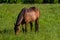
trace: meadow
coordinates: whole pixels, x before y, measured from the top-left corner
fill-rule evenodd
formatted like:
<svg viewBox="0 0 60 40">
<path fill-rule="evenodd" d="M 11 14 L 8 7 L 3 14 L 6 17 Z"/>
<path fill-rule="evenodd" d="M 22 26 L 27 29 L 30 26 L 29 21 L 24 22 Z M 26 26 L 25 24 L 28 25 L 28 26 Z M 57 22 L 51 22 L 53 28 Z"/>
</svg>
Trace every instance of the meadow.
<svg viewBox="0 0 60 40">
<path fill-rule="evenodd" d="M 0 40 L 60 40 L 60 4 L 0 4 Z M 33 6 L 37 7 L 40 11 L 39 25 L 39 32 L 35 33 L 34 29 L 35 30 L 34 26 L 33 29 L 33 30 L 31 33 L 29 23 L 28 26 L 28 32 L 27 33 L 23 33 L 22 30 L 21 26 L 20 24 L 20 29 L 21 33 L 20 31 L 19 35 L 15 35 L 14 32 L 14 24 L 16 21 L 18 15 L 22 8 L 27 7 L 28 8 L 32 6 Z"/>
</svg>

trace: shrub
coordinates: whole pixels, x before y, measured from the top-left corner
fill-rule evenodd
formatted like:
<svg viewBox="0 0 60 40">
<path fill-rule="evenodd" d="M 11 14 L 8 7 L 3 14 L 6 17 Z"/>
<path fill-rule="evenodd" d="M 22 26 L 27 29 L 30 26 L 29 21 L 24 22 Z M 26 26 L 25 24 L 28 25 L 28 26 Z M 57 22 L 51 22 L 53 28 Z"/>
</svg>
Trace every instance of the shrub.
<svg viewBox="0 0 60 40">
<path fill-rule="evenodd" d="M 60 3 L 60 0 L 58 0 L 58 3 Z"/>
<path fill-rule="evenodd" d="M 50 0 L 49 3 L 54 3 L 54 0 Z"/>
<path fill-rule="evenodd" d="M 8 0 L 8 3 L 17 3 L 17 0 Z"/>
<path fill-rule="evenodd" d="M 35 0 L 35 3 L 43 3 L 43 0 Z"/>
<path fill-rule="evenodd" d="M 30 3 L 35 3 L 35 0 L 22 0 L 22 3 L 27 3 L 25 4 Z"/>
<path fill-rule="evenodd" d="M 54 0 L 54 3 L 58 3 L 58 0 Z"/>
<path fill-rule="evenodd" d="M 48 0 L 43 0 L 43 3 L 48 3 L 50 1 Z"/>
</svg>

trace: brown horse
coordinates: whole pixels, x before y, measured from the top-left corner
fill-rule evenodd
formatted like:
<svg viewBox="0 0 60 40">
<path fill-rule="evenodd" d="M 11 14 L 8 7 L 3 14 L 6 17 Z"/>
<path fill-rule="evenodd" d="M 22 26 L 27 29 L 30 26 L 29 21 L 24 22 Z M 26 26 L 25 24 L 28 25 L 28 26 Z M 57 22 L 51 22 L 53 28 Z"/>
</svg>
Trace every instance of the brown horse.
<svg viewBox="0 0 60 40">
<path fill-rule="evenodd" d="M 17 18 L 17 20 L 14 28 L 15 32 L 15 34 L 18 34 L 20 31 L 19 26 L 21 23 L 23 32 L 27 32 L 27 24 L 30 23 L 31 29 L 32 32 L 33 23 L 31 22 L 35 21 L 35 32 L 38 31 L 38 27 L 39 27 L 38 23 L 39 15 L 39 10 L 35 7 L 29 7 L 31 8 L 26 9 L 28 8 L 23 8 L 19 14 Z"/>
</svg>

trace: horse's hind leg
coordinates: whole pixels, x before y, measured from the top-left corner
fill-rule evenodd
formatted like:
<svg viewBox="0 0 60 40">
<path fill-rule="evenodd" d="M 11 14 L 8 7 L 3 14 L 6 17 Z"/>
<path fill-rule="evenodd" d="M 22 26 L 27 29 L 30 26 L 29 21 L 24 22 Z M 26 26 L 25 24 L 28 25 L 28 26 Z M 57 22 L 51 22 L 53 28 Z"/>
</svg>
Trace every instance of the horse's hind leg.
<svg viewBox="0 0 60 40">
<path fill-rule="evenodd" d="M 30 28 L 32 32 L 33 23 L 31 22 L 30 22 Z"/>
<path fill-rule="evenodd" d="M 38 25 L 38 20 L 39 19 L 35 20 L 35 32 L 38 31 L 39 23 Z"/>
</svg>

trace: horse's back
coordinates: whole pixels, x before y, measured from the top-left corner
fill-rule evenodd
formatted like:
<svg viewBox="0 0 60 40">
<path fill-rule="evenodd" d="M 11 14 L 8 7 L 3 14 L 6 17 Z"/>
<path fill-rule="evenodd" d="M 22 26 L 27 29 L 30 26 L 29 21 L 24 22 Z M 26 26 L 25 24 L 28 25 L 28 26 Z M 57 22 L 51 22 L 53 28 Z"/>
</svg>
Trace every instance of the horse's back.
<svg viewBox="0 0 60 40">
<path fill-rule="evenodd" d="M 24 17 L 26 22 L 28 22 L 35 21 L 39 16 L 39 11 L 37 9 L 33 8 L 30 8 L 25 12 L 25 16 Z"/>
<path fill-rule="evenodd" d="M 33 22 L 36 18 L 35 12 L 26 12 L 25 15 L 25 21 L 27 21 L 28 22 L 32 20 Z"/>
<path fill-rule="evenodd" d="M 39 10 L 35 7 L 30 7 L 30 10 L 31 8 L 34 12 L 35 10 L 35 14 L 38 18 L 39 16 Z"/>
</svg>

